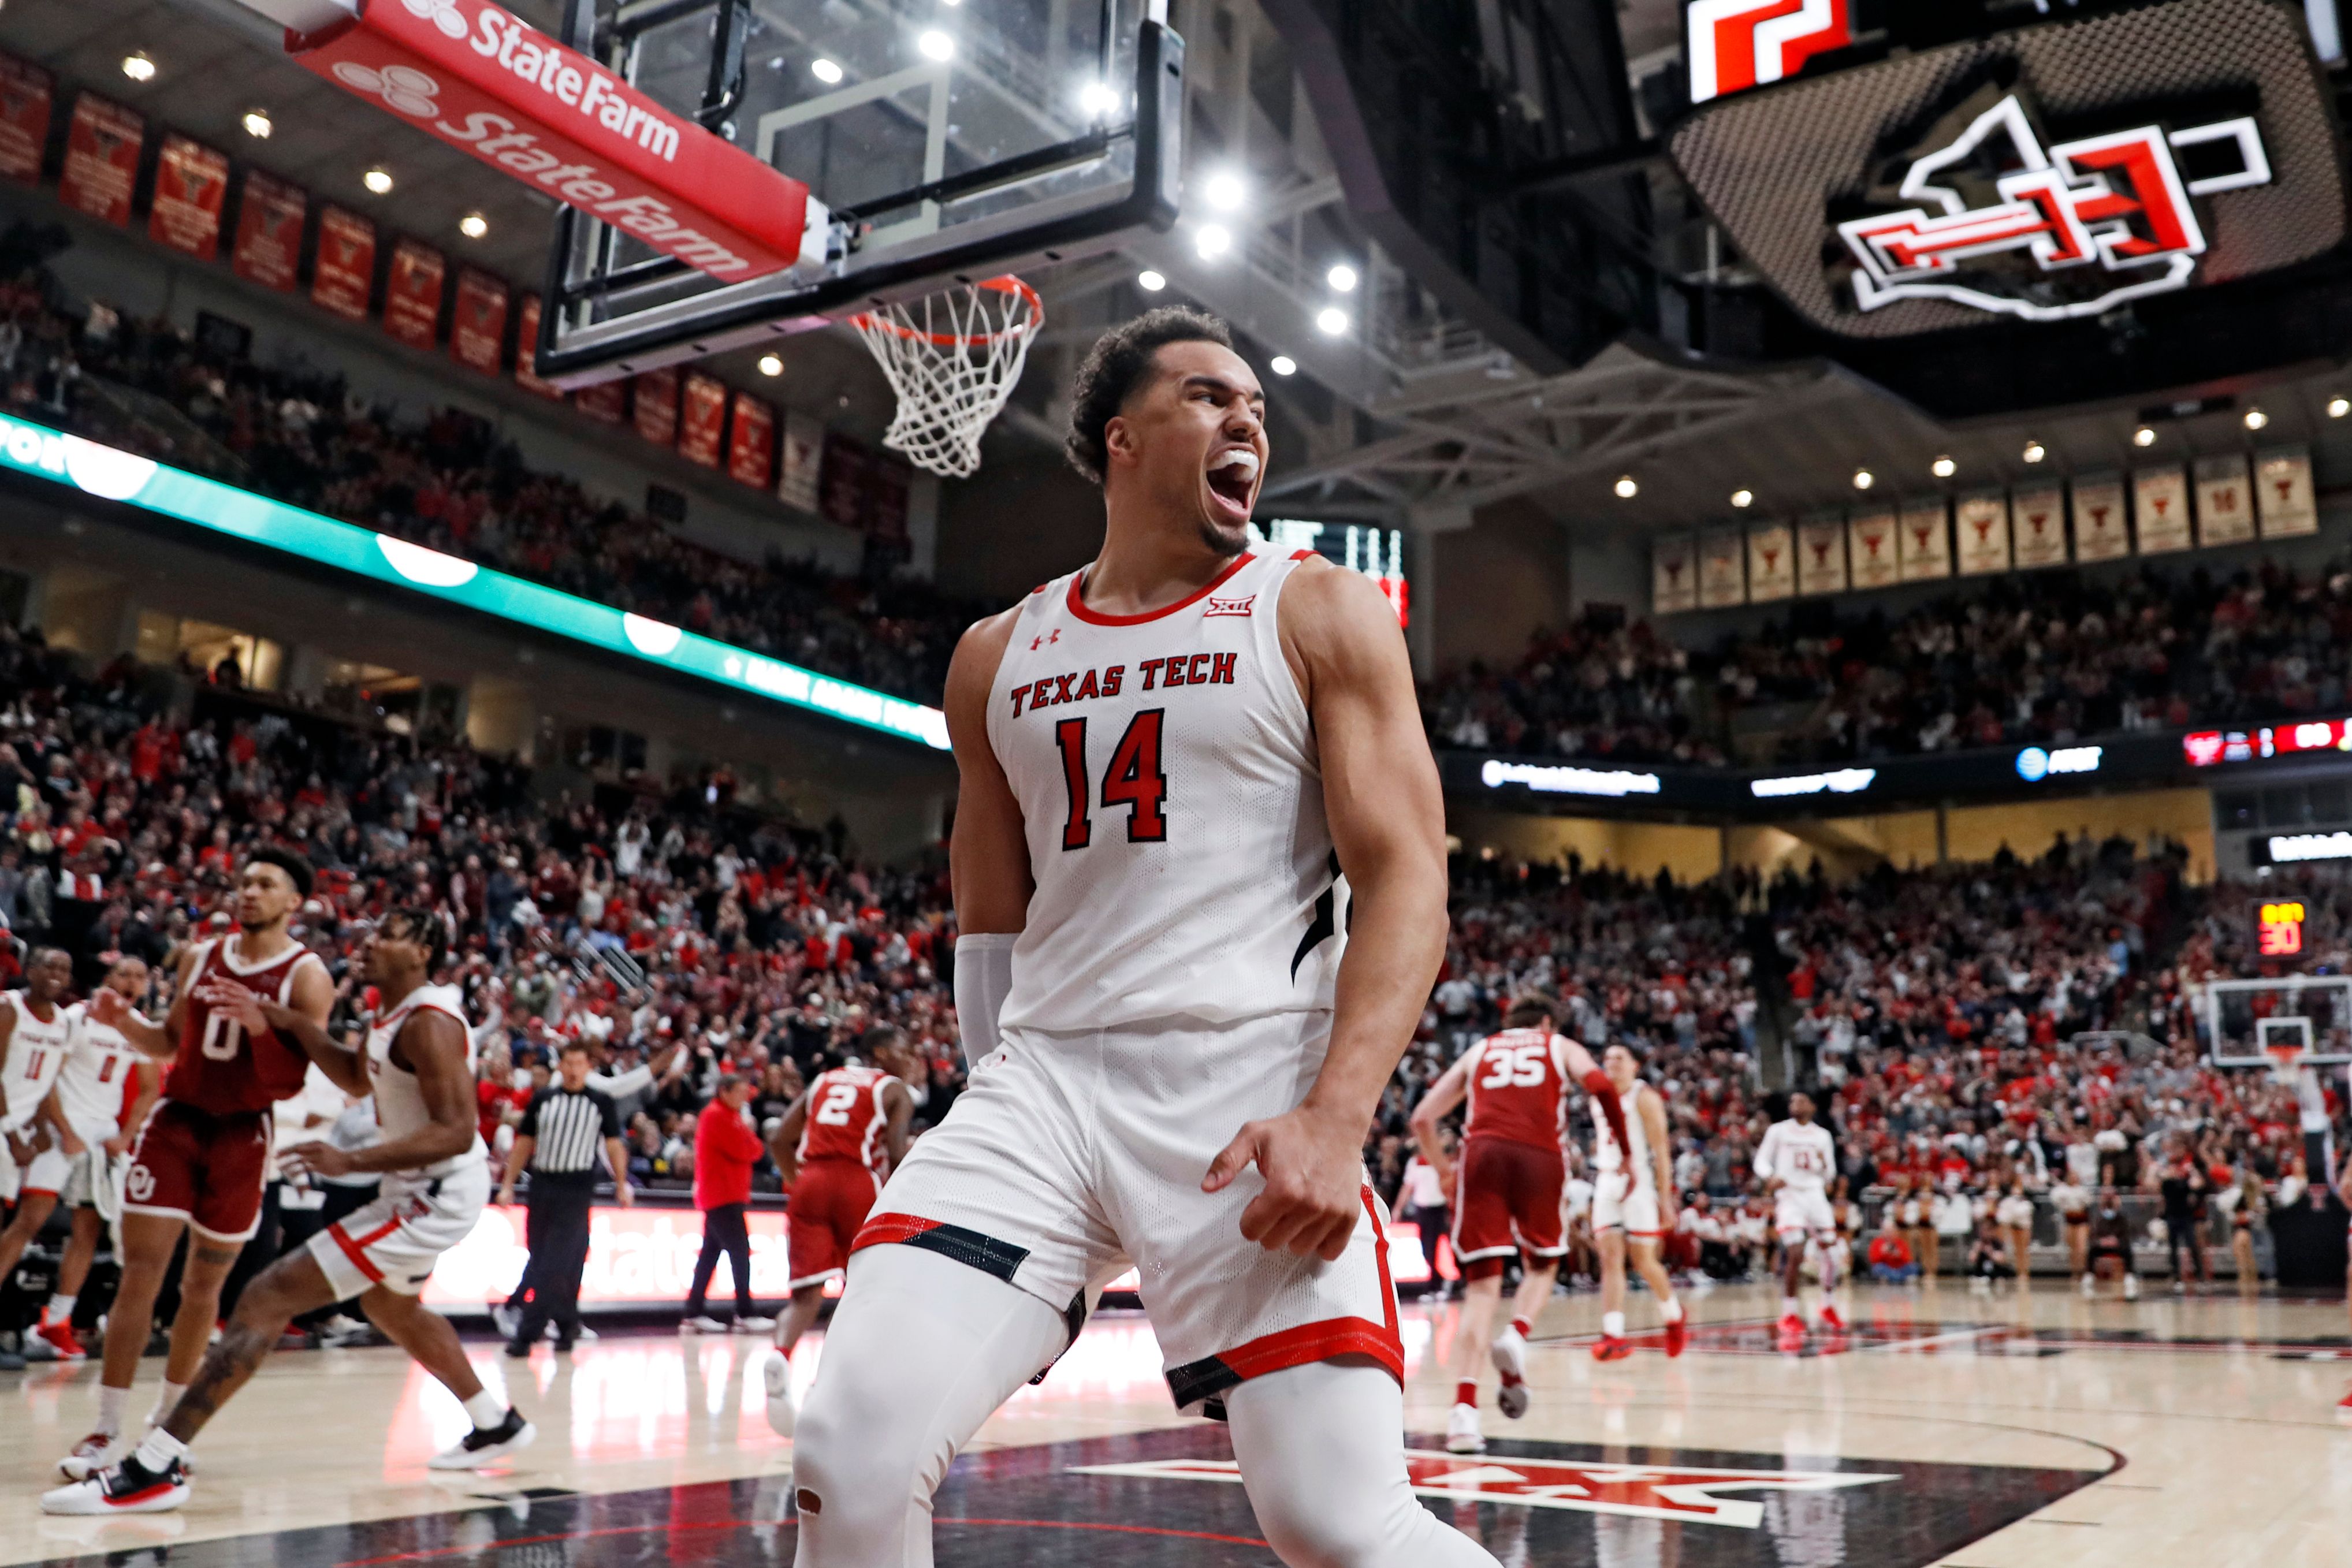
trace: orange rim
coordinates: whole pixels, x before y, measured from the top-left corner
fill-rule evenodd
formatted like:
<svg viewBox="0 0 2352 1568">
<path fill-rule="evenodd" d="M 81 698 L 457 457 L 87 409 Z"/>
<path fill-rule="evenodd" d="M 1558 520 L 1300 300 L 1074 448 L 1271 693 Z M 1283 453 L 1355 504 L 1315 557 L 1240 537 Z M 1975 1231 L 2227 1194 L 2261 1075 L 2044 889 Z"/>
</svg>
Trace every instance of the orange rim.
<svg viewBox="0 0 2352 1568">
<path fill-rule="evenodd" d="M 1023 325 L 991 333 L 965 334 L 924 332 L 889 319 L 861 312 L 850 318 L 851 324 L 863 329 L 877 327 L 903 340 L 926 341 L 935 347 L 968 349 L 986 345 L 1001 338 L 1021 335 L 1034 329 L 1042 316 L 1042 301 L 1034 289 L 1016 277 L 1006 275 L 981 281 L 973 287 L 1016 295 L 1025 301 L 1032 319 Z"/>
</svg>

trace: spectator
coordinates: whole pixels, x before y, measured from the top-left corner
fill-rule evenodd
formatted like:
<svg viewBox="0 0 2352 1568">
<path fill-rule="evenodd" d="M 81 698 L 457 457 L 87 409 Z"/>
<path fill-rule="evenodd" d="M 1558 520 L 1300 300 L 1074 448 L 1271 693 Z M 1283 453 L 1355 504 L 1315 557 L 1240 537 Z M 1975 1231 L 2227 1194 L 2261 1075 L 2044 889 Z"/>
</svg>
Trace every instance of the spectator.
<svg viewBox="0 0 2352 1568">
<path fill-rule="evenodd" d="M 1879 1283 L 1909 1284 L 1916 1281 L 1920 1274 L 1919 1266 L 1900 1231 L 1889 1228 L 1879 1231 L 1872 1239 L 1866 1254 L 1871 1278 Z"/>
<path fill-rule="evenodd" d="M 2085 1299 L 2096 1296 L 2096 1281 L 2119 1278 L 2123 1281 L 2123 1296 L 2127 1301 L 2137 1301 L 2140 1292 L 2133 1255 L 2133 1237 L 2130 1223 L 2122 1207 L 2119 1196 L 2113 1188 L 2103 1189 L 2090 1224 L 2089 1245 L 2091 1271 L 2084 1276 L 2082 1290 Z"/>
<path fill-rule="evenodd" d="M 759 1313 L 751 1289 L 751 1257 L 747 1216 L 753 1168 L 764 1156 L 764 1145 L 744 1118 L 752 1086 L 743 1075 L 730 1072 L 721 1077 L 715 1098 L 698 1117 L 694 1156 L 694 1201 L 702 1221 L 701 1245 L 686 1304 L 685 1329 L 700 1333 L 726 1333 L 730 1326 L 708 1315 L 707 1292 L 721 1255 L 729 1260 L 735 1297 L 734 1333 L 765 1332 L 774 1327 L 774 1319 Z"/>
<path fill-rule="evenodd" d="M 1423 1158 L 1417 1147 L 1404 1167 L 1391 1218 L 1415 1224 L 1433 1282 L 1438 1280 L 1439 1242 L 1450 1233 L 1450 1205 L 1456 1162 L 1451 1132 L 1441 1132 L 1438 1157 L 1434 1162 Z"/>
</svg>

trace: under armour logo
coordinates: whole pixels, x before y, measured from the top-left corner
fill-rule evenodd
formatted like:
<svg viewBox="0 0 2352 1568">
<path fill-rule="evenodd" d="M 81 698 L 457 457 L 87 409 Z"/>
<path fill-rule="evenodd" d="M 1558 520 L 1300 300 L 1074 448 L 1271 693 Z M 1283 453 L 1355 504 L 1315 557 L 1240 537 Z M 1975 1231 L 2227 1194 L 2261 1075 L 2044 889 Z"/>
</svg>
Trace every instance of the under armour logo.
<svg viewBox="0 0 2352 1568">
<path fill-rule="evenodd" d="M 390 108 L 410 116 L 423 118 L 438 114 L 438 82 L 422 71 L 403 64 L 389 64 L 380 70 L 349 59 L 333 65 L 334 77 L 357 91 L 379 93 Z M 413 10 L 425 0 L 404 0 Z"/>
<path fill-rule="evenodd" d="M 1034 638 L 1031 645 L 1032 651 L 1037 651 L 1044 646 L 1058 643 L 1060 633 L 1058 628 L 1054 628 L 1048 635 L 1043 635 Z"/>
<path fill-rule="evenodd" d="M 454 40 L 464 37 L 467 31 L 467 24 L 452 0 L 403 0 L 404 6 L 414 16 L 422 20 L 429 20 L 446 37 Z"/>
</svg>

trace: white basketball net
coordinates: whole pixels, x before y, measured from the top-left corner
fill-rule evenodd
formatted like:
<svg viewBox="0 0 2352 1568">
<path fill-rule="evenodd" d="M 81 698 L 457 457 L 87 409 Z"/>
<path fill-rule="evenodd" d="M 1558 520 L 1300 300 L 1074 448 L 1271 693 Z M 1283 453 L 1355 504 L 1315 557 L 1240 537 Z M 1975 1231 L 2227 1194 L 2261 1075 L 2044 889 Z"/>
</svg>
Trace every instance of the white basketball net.
<svg viewBox="0 0 2352 1568">
<path fill-rule="evenodd" d="M 893 305 L 851 318 L 898 395 L 896 415 L 882 441 L 931 473 L 951 477 L 970 476 L 980 465 L 980 437 L 1013 390 L 1043 319 L 1042 304 L 1033 288 L 1009 275 L 936 293 L 910 305 Z"/>
</svg>

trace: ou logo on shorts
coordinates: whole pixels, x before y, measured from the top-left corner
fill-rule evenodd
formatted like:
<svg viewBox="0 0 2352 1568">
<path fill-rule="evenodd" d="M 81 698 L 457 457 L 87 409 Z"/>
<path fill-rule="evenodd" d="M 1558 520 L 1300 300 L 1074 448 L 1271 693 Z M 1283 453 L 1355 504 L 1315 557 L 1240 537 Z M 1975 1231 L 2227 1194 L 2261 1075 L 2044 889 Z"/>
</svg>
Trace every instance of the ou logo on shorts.
<svg viewBox="0 0 2352 1568">
<path fill-rule="evenodd" d="M 354 61 L 346 60 L 336 63 L 332 72 L 339 80 L 358 91 L 379 93 L 390 108 L 412 117 L 425 118 L 438 114 L 438 83 L 424 72 L 404 64 L 388 64 L 380 70 Z M 420 0 L 406 0 L 413 10 Z"/>
<path fill-rule="evenodd" d="M 135 1164 L 130 1167 L 126 1176 L 126 1193 L 132 1200 L 144 1203 L 154 1195 L 155 1181 L 152 1172 L 142 1164 Z"/>
</svg>

